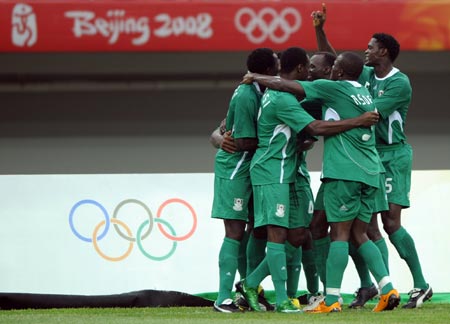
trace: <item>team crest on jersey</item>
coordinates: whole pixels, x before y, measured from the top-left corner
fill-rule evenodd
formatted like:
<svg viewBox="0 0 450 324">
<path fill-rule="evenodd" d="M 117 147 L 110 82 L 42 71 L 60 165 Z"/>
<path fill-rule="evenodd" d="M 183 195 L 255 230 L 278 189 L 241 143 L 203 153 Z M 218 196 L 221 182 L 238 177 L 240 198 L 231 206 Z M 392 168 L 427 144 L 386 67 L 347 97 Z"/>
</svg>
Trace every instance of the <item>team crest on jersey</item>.
<svg viewBox="0 0 450 324">
<path fill-rule="evenodd" d="M 285 215 L 285 205 L 281 204 L 277 204 L 277 208 L 276 208 L 277 210 L 275 214 L 276 216 L 280 217 L 284 217 Z"/>
<path fill-rule="evenodd" d="M 234 203 L 233 210 L 238 211 L 242 211 L 243 209 L 243 199 L 241 198 L 234 198 Z"/>
<path fill-rule="evenodd" d="M 384 91 L 383 90 L 379 90 L 378 93 L 378 97 L 381 97 L 384 93 Z"/>
</svg>

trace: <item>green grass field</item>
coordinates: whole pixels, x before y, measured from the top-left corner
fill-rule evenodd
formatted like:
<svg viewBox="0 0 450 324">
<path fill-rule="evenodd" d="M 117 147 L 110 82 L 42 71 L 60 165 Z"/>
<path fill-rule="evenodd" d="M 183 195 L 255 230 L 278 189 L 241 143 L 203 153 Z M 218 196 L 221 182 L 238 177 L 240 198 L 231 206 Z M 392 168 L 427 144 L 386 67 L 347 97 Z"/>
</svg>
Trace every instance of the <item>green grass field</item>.
<svg viewBox="0 0 450 324">
<path fill-rule="evenodd" d="M 0 323 L 65 324 L 84 323 L 132 324 L 137 323 L 180 323 L 187 324 L 210 323 L 226 323 L 241 324 L 262 323 L 266 324 L 279 323 L 327 323 L 340 324 L 365 323 L 390 324 L 403 323 L 407 324 L 416 323 L 426 324 L 439 323 L 450 323 L 450 303 L 440 303 L 428 302 L 422 308 L 410 310 L 398 309 L 391 311 L 379 313 L 372 313 L 370 305 L 366 309 L 354 310 L 344 309 L 342 313 L 322 314 L 281 314 L 269 312 L 260 313 L 248 312 L 236 314 L 226 314 L 214 312 L 211 307 L 183 307 L 139 308 L 84 308 L 62 309 L 39 309 L 0 311 Z"/>
</svg>

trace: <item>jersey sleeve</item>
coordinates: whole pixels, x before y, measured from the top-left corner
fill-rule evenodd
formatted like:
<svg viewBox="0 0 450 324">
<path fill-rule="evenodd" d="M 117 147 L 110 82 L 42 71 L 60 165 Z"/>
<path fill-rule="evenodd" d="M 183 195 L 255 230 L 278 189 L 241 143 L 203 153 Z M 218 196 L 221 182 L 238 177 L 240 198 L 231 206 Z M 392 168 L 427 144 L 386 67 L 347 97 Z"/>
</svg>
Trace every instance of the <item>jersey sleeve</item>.
<svg viewBox="0 0 450 324">
<path fill-rule="evenodd" d="M 374 71 L 373 67 L 365 66 L 364 66 L 359 78 L 358 81 L 360 84 L 367 88 L 370 81 L 371 76 L 373 75 Z"/>
<path fill-rule="evenodd" d="M 410 85 L 408 81 L 404 79 L 397 78 L 392 80 L 389 85 L 385 87 L 384 92 L 380 95 L 376 96 L 373 100 L 376 107 L 378 111 L 382 118 L 386 118 L 401 107 L 408 105 L 410 101 L 412 90 Z"/>
<path fill-rule="evenodd" d="M 333 91 L 335 83 L 334 81 L 319 79 L 321 80 L 309 81 L 296 81 L 300 83 L 304 90 L 306 95 L 305 100 L 312 100 L 317 102 L 322 103 L 328 99 Z"/>
<path fill-rule="evenodd" d="M 237 98 L 236 107 L 236 111 L 234 117 L 234 125 L 233 138 L 257 138 L 256 127 L 257 112 L 259 108 L 259 101 L 254 97 L 242 96 Z"/>
<path fill-rule="evenodd" d="M 316 120 L 300 106 L 300 104 L 294 96 L 285 99 L 284 103 L 278 111 L 278 116 L 284 123 L 290 127 L 297 133 L 304 129 L 307 125 Z"/>
</svg>

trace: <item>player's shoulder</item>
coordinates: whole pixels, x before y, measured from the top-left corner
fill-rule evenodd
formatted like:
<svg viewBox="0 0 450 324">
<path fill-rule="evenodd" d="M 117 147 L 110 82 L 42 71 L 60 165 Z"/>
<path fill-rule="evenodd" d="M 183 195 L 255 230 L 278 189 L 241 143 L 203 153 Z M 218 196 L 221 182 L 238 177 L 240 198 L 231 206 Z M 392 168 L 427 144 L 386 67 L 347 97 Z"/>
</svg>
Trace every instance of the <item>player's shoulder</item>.
<svg viewBox="0 0 450 324">
<path fill-rule="evenodd" d="M 409 77 L 404 73 L 397 68 L 393 68 L 393 69 L 388 75 L 386 78 L 387 80 L 400 86 L 410 88 L 411 86 Z"/>
<path fill-rule="evenodd" d="M 247 100 L 257 98 L 258 96 L 257 90 L 253 84 L 240 84 L 235 88 L 232 99 L 237 100 Z"/>
</svg>

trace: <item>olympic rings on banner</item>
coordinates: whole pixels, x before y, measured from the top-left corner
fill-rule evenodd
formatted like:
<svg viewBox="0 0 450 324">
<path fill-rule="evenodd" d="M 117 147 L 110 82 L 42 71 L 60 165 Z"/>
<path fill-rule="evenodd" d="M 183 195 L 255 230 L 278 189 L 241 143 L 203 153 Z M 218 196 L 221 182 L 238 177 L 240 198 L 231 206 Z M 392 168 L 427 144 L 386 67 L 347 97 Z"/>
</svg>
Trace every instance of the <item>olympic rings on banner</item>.
<svg viewBox="0 0 450 324">
<path fill-rule="evenodd" d="M 166 237 L 172 240 L 177 241 L 183 241 L 187 239 L 192 236 L 197 226 L 197 219 L 196 214 L 193 208 L 186 202 L 180 199 L 173 198 L 175 199 L 170 199 L 163 203 L 159 208 L 157 212 L 157 217 L 160 218 L 161 216 L 162 211 L 168 204 L 175 203 L 180 203 L 186 206 L 190 211 L 192 215 L 193 219 L 193 225 L 191 229 L 186 235 L 178 237 L 175 236 L 174 232 L 173 235 L 168 234 L 159 223 L 158 226 L 162 234 Z"/>
<path fill-rule="evenodd" d="M 119 203 L 116 207 L 111 218 L 105 208 L 98 202 L 94 200 L 88 199 L 81 200 L 72 207 L 69 214 L 69 225 L 74 235 L 81 240 L 85 242 L 92 242 L 94 249 L 103 259 L 110 261 L 122 261 L 130 255 L 135 242 L 139 249 L 144 256 L 151 260 L 158 261 L 166 260 L 174 254 L 177 246 L 177 242 L 189 239 L 194 233 L 197 227 L 197 216 L 195 211 L 189 203 L 179 198 L 172 198 L 163 202 L 158 209 L 156 219 L 146 204 L 136 199 L 126 199 Z M 100 221 L 95 227 L 91 237 L 84 236 L 75 228 L 74 219 L 77 209 L 83 205 L 92 205 L 99 208 L 105 219 Z M 173 226 L 167 221 L 162 218 L 163 210 L 171 204 L 180 204 L 188 209 L 192 217 L 192 226 L 186 234 L 178 236 Z M 127 250 L 122 255 L 116 256 L 111 256 L 104 254 L 97 243 L 108 234 L 111 222 L 115 230 L 120 237 L 129 242 Z M 142 242 L 145 239 L 151 234 L 154 228 L 154 223 L 157 223 L 159 231 L 167 238 L 173 242 L 169 252 L 161 256 L 155 256 L 144 249 Z M 128 204 L 133 204 L 142 207 L 148 217 L 138 228 L 135 237 L 129 226 L 123 221 L 118 219 L 118 215 L 121 208 Z M 102 227 L 105 228 L 99 233 Z"/>
<path fill-rule="evenodd" d="M 128 257 L 131 252 L 133 247 L 133 243 L 129 243 L 129 246 L 127 250 L 122 256 L 116 257 L 110 257 L 103 253 L 98 246 L 96 236 L 99 229 L 99 228 L 105 224 L 105 221 L 101 221 L 95 228 L 93 233 L 93 237 L 92 241 L 95 249 L 97 253 L 105 259 L 111 261 L 120 261 Z M 127 225 L 121 221 L 116 219 L 111 219 L 111 223 L 115 224 L 113 225 L 119 224 L 123 227 L 124 227 L 130 237 L 132 235 L 131 231 Z"/>
<path fill-rule="evenodd" d="M 235 26 L 241 33 L 245 34 L 250 42 L 257 44 L 264 42 L 268 38 L 273 42 L 278 44 L 286 42 L 292 33 L 296 32 L 301 27 L 302 19 L 300 13 L 295 9 L 291 7 L 284 8 L 279 14 L 275 9 L 268 7 L 261 9 L 257 14 L 252 8 L 244 7 L 237 12 L 235 16 Z M 278 36 L 275 32 L 280 29 L 282 30 L 283 34 Z M 288 19 L 289 17 L 293 18 L 293 23 L 291 24 Z"/>
<path fill-rule="evenodd" d="M 69 214 L 69 222 L 72 232 L 80 239 L 86 242 L 92 242 L 92 239 L 83 236 L 77 232 L 73 223 L 73 217 L 76 209 L 82 205 L 85 204 L 91 204 L 96 206 L 99 207 L 105 217 L 105 219 L 106 225 L 104 230 L 101 234 L 97 239 L 97 240 L 101 240 L 107 233 L 109 229 L 110 223 L 108 212 L 106 210 L 102 205 L 95 201 L 86 199 L 87 200 L 82 200 L 76 203 L 72 208 Z"/>
<path fill-rule="evenodd" d="M 150 225 L 148 229 L 145 233 L 141 239 L 145 239 L 150 233 L 152 231 L 154 222 L 153 221 L 153 217 L 152 213 L 148 207 L 145 204 L 138 200 L 134 199 L 127 199 L 118 204 L 113 213 L 113 219 L 116 219 L 119 211 L 121 207 L 123 207 L 125 204 L 134 203 L 141 206 L 146 212 L 149 217 L 149 221 Z M 122 233 L 119 228 L 115 223 L 114 226 L 118 234 L 125 239 L 134 242 L 137 240 L 129 234 L 128 236 Z"/>
<path fill-rule="evenodd" d="M 141 252 L 147 257 L 152 260 L 159 261 L 160 261 L 164 260 L 168 258 L 174 253 L 177 246 L 177 242 L 173 241 L 172 249 L 165 255 L 160 257 L 150 255 L 148 252 L 146 252 L 142 245 L 142 240 L 138 239 L 137 244 Z M 173 228 L 167 221 L 160 219 L 155 219 L 155 222 L 161 223 L 167 226 L 174 236 L 176 234 Z M 148 223 L 148 221 L 145 221 L 139 228 L 137 233 L 137 237 L 139 238 L 142 230 Z"/>
</svg>

